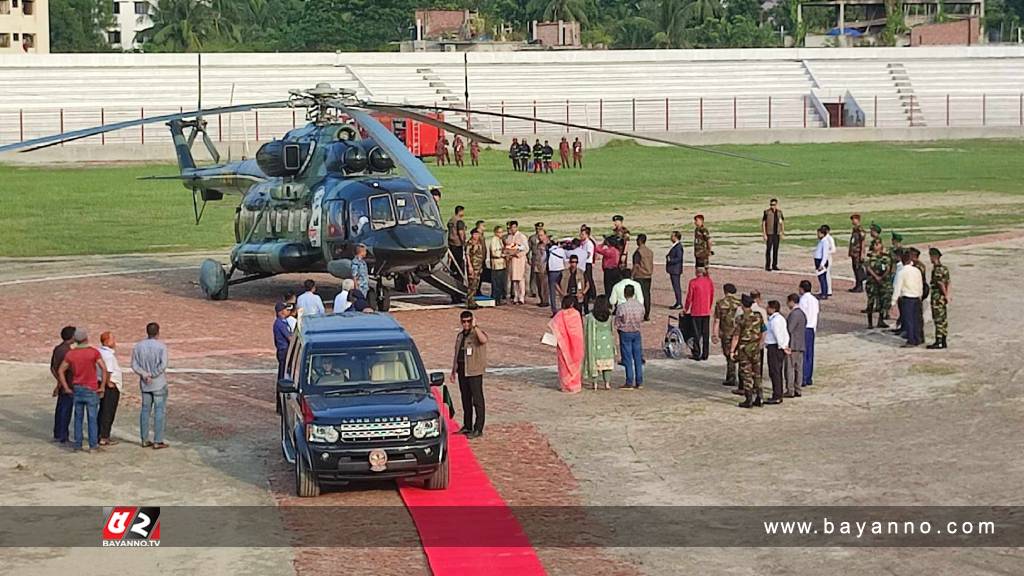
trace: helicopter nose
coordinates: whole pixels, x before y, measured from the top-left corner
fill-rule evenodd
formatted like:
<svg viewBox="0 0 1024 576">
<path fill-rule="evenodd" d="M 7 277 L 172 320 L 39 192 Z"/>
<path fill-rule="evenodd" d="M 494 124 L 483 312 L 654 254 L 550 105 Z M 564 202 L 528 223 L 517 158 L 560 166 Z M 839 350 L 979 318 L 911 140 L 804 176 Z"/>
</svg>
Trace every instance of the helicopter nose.
<svg viewBox="0 0 1024 576">
<path fill-rule="evenodd" d="M 408 224 L 379 232 L 367 240 L 366 244 L 374 259 L 380 265 L 389 269 L 410 269 L 426 264 L 432 264 L 442 257 L 446 250 L 445 233 L 440 230 L 416 224 Z"/>
</svg>

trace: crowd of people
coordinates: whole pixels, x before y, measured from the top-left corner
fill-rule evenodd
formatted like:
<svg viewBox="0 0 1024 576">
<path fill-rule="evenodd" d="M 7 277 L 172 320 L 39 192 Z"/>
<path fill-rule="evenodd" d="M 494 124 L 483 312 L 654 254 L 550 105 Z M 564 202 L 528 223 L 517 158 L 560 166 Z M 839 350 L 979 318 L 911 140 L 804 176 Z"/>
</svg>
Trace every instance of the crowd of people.
<svg viewBox="0 0 1024 576">
<path fill-rule="evenodd" d="M 100 347 L 91 346 L 88 332 L 83 327 L 65 326 L 60 333 L 61 343 L 54 348 L 50 362 L 51 373 L 56 383 L 52 393 L 56 400 L 53 435 L 53 441 L 77 451 L 83 451 L 87 430 L 87 451 L 91 453 L 105 447 L 120 443 L 110 436 L 120 398 L 124 390 L 124 375 L 116 356 L 117 343 L 113 333 L 107 330 L 100 335 Z M 141 400 L 140 421 L 140 446 L 161 449 L 169 447 L 163 438 L 168 391 L 166 373 L 168 359 L 166 346 L 159 340 L 160 328 L 156 322 L 146 325 L 146 339 L 136 343 L 132 350 L 131 369 L 139 378 Z M 154 422 L 150 428 L 150 417 Z M 150 441 L 150 429 L 153 433 Z"/>
<path fill-rule="evenodd" d="M 526 138 L 521 139 L 513 138 L 508 151 L 508 156 L 511 161 L 513 170 L 518 172 L 553 173 L 556 168 L 566 169 L 570 168 L 570 152 L 572 159 L 572 168 L 583 169 L 583 144 L 577 136 L 571 144 L 564 135 L 559 142 L 559 152 L 560 162 L 556 163 L 554 159 L 554 149 L 551 145 L 549 140 L 544 140 L 543 145 L 539 139 L 531 146 Z"/>
</svg>

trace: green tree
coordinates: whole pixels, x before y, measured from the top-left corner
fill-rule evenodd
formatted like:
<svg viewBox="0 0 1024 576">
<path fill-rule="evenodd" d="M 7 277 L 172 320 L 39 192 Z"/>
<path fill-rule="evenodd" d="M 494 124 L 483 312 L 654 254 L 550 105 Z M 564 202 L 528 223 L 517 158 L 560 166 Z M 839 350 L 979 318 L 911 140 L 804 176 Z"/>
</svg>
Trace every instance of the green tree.
<svg viewBox="0 0 1024 576">
<path fill-rule="evenodd" d="M 531 0 L 529 6 L 530 12 L 535 18 L 546 21 L 576 21 L 580 22 L 582 28 L 589 25 L 589 19 L 585 5 L 583 0 Z"/>
<path fill-rule="evenodd" d="M 104 31 L 114 26 L 111 1 L 105 0 L 51 0 L 49 7 L 50 47 L 52 52 L 94 52 L 111 51 Z"/>
<path fill-rule="evenodd" d="M 214 12 L 210 5 L 202 0 L 160 0 L 151 12 L 152 26 L 139 32 L 145 52 L 197 52 L 205 49 L 207 43 L 216 40 L 214 24 L 215 17 Z"/>
</svg>

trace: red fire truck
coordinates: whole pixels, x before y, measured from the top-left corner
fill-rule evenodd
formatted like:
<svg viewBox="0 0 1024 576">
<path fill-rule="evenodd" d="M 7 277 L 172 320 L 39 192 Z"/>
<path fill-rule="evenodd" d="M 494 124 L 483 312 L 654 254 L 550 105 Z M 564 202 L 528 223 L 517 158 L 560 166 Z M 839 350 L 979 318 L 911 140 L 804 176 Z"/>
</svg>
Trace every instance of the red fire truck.
<svg viewBox="0 0 1024 576">
<path fill-rule="evenodd" d="M 393 132 L 399 140 L 403 142 L 414 155 L 421 158 L 435 156 L 438 137 L 443 132 L 439 128 L 410 119 L 393 117 L 383 113 L 375 113 L 374 117 Z M 424 113 L 428 116 L 440 120 L 444 120 L 443 114 L 437 113 Z"/>
</svg>

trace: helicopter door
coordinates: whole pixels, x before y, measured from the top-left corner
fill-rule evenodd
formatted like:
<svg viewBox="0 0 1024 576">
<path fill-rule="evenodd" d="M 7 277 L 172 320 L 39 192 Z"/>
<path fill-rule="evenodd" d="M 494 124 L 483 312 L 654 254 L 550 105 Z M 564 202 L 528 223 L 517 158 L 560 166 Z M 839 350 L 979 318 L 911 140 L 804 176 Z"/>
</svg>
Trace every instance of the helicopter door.
<svg viewBox="0 0 1024 576">
<path fill-rule="evenodd" d="M 346 203 L 343 199 L 324 201 L 321 213 L 322 229 L 324 230 L 323 241 L 323 250 L 325 258 L 329 261 L 337 258 L 350 257 L 346 254 L 347 240 L 352 236 L 347 227 L 346 211 Z"/>
<path fill-rule="evenodd" d="M 312 247 L 321 247 L 321 236 L 322 211 L 323 213 L 322 205 L 325 192 L 325 188 L 321 187 L 315 192 L 312 204 L 311 216 L 308 224 L 307 233 L 309 239 Z"/>
</svg>

